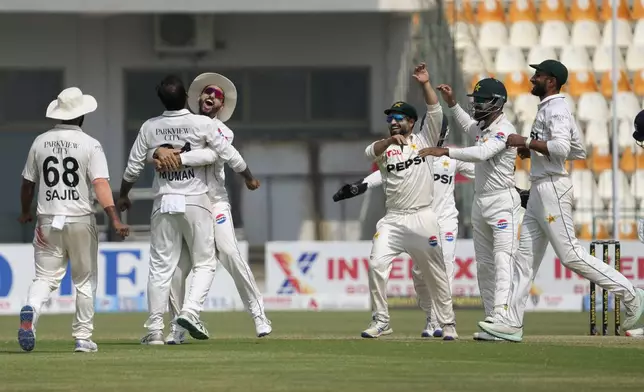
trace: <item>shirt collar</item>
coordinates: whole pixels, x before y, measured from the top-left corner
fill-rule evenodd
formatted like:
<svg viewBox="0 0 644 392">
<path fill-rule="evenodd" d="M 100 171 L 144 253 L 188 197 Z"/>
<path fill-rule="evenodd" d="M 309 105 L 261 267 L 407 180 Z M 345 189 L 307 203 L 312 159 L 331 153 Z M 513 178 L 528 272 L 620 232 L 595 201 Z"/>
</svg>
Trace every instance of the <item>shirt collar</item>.
<svg viewBox="0 0 644 392">
<path fill-rule="evenodd" d="M 79 126 L 68 124 L 56 124 L 54 127 L 55 129 L 70 130 L 82 131 L 82 130 Z"/>
<path fill-rule="evenodd" d="M 182 116 L 188 114 L 190 114 L 190 111 L 187 109 L 183 109 L 179 110 L 171 110 L 173 111 L 167 110 L 163 112 L 163 116 L 173 117 L 174 116 Z"/>
<path fill-rule="evenodd" d="M 538 105 L 539 109 L 541 107 L 550 101 L 559 98 L 564 98 L 566 97 L 562 94 L 554 94 L 543 99 Z"/>
</svg>

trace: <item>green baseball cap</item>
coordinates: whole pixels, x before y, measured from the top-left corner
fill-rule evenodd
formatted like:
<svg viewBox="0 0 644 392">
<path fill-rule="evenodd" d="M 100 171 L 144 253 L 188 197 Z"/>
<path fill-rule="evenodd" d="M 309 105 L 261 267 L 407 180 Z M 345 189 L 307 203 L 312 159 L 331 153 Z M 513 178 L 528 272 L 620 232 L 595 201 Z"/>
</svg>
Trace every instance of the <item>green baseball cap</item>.
<svg viewBox="0 0 644 392">
<path fill-rule="evenodd" d="M 556 60 L 549 59 L 544 61 L 539 64 L 530 64 L 530 67 L 536 70 L 553 77 L 557 80 L 557 82 L 561 87 L 567 82 L 568 76 L 568 71 L 566 67 L 560 62 Z"/>
<path fill-rule="evenodd" d="M 411 118 L 415 121 L 417 121 L 418 117 L 416 109 L 411 105 L 407 103 L 402 101 L 398 101 L 391 106 L 391 108 L 385 110 L 384 112 L 387 116 L 392 113 L 399 113 Z"/>
<path fill-rule="evenodd" d="M 489 99 L 497 98 L 501 98 L 504 102 L 507 101 L 507 90 L 502 82 L 494 78 L 486 78 L 481 80 L 476 84 L 472 93 L 467 95 L 470 97 Z"/>
</svg>

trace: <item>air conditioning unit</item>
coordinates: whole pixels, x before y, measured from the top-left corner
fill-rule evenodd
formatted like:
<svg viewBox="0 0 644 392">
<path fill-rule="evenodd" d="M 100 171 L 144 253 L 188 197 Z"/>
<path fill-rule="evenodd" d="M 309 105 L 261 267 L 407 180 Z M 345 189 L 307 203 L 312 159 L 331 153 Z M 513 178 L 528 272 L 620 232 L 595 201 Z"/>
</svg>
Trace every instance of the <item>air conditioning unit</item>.
<svg viewBox="0 0 644 392">
<path fill-rule="evenodd" d="M 214 24 L 212 15 L 169 14 L 163 14 L 154 16 L 154 47 L 157 52 L 169 54 L 204 54 L 210 52 L 214 49 Z"/>
</svg>

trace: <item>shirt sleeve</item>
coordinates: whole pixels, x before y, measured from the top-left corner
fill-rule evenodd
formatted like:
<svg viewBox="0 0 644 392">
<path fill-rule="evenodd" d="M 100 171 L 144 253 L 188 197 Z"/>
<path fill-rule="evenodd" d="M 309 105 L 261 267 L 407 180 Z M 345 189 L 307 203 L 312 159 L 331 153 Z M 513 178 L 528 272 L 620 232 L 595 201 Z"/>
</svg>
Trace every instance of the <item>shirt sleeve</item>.
<svg viewBox="0 0 644 392">
<path fill-rule="evenodd" d="M 475 168 L 474 163 L 457 160 L 456 169 L 457 167 L 457 172 L 469 179 L 474 179 L 475 175 Z"/>
<path fill-rule="evenodd" d="M 378 187 L 382 185 L 382 176 L 380 171 L 376 171 L 371 174 L 365 178 L 363 179 L 363 183 L 367 183 L 367 188 L 369 189 Z"/>
<path fill-rule="evenodd" d="M 207 148 L 203 149 L 193 150 L 186 152 L 180 153 L 182 165 L 195 167 L 202 166 L 206 166 L 211 164 L 215 162 L 217 156 L 214 150 Z"/>
<path fill-rule="evenodd" d="M 571 131 L 573 124 L 571 124 L 572 119 L 569 113 L 564 113 L 556 109 L 548 118 L 547 127 L 551 137 L 546 141 L 548 150 L 550 156 L 565 159 L 567 158 L 571 150 Z"/>
<path fill-rule="evenodd" d="M 566 160 L 583 160 L 587 158 L 587 154 L 582 134 L 579 130 L 576 123 L 573 122 L 573 126 L 571 138 L 571 145 L 570 152 Z"/>
<path fill-rule="evenodd" d="M 236 172 L 243 172 L 248 166 L 237 149 L 232 146 L 226 139 L 226 138 L 219 133 L 215 123 L 209 122 L 205 127 L 207 138 L 206 138 L 208 146 L 213 150 L 217 157 L 225 162 Z"/>
<path fill-rule="evenodd" d="M 441 105 L 438 103 L 433 105 L 426 105 L 427 109 L 426 114 L 421 121 L 421 125 L 419 128 L 419 133 L 425 137 L 429 146 L 436 146 L 440 137 L 443 119 L 443 113 Z"/>
<path fill-rule="evenodd" d="M 497 132 L 495 135 L 491 136 L 483 143 L 479 145 L 463 148 L 449 148 L 449 157 L 455 159 L 466 162 L 483 162 L 493 157 L 500 152 L 506 149 L 507 136 L 502 132 Z"/>
<path fill-rule="evenodd" d="M 144 132 L 146 124 L 144 124 L 138 134 L 129 154 L 127 166 L 124 173 L 123 178 L 126 182 L 132 183 L 136 182 L 144 169 L 149 148 L 148 147 Z"/>
<path fill-rule="evenodd" d="M 469 134 L 475 138 L 479 130 L 479 128 L 476 121 L 472 119 L 468 113 L 458 104 L 457 104 L 451 108 L 452 114 L 455 120 L 455 126 L 464 132 Z"/>
<path fill-rule="evenodd" d="M 91 149 L 90 153 L 90 157 L 88 169 L 88 175 L 91 181 L 93 181 L 100 178 L 109 180 L 109 172 L 107 160 L 102 147 L 99 142 L 95 142 Z"/>
<path fill-rule="evenodd" d="M 379 156 L 375 155 L 375 152 L 374 147 L 376 143 L 381 140 L 379 140 L 370 144 L 365 150 L 365 154 L 368 159 L 373 162 L 375 161 L 379 161 L 383 155 L 384 157 L 386 153 L 381 154 L 381 156 Z"/>
<path fill-rule="evenodd" d="M 31 147 L 28 154 L 27 160 L 22 173 L 22 177 L 26 180 L 35 183 L 37 183 L 39 179 L 39 175 L 38 166 L 36 159 L 35 145 L 36 143 L 34 142 Z"/>
</svg>

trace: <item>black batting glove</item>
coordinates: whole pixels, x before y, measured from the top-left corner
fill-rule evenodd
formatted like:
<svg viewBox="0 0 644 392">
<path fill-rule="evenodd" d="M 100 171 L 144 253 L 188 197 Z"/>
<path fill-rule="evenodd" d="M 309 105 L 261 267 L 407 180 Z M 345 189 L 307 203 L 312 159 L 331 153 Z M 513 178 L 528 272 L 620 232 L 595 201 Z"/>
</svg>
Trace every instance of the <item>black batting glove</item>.
<svg viewBox="0 0 644 392">
<path fill-rule="evenodd" d="M 360 183 L 347 184 L 343 185 L 333 196 L 334 203 L 342 200 L 352 198 L 361 194 L 365 193 L 368 187 L 367 183 L 358 182 Z"/>
</svg>

